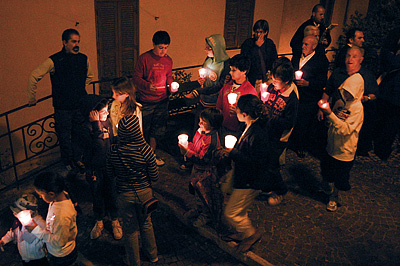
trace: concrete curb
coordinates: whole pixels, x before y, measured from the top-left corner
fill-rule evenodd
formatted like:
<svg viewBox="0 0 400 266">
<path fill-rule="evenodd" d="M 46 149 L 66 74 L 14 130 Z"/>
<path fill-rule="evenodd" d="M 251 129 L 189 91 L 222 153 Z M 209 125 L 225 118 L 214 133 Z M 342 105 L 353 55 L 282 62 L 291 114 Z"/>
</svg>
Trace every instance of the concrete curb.
<svg viewBox="0 0 400 266">
<path fill-rule="evenodd" d="M 176 205 L 173 201 L 168 201 L 160 194 L 156 192 L 155 193 L 160 202 L 161 207 L 173 214 L 177 219 L 187 226 L 191 228 L 197 232 L 202 236 L 211 240 L 223 250 L 243 263 L 250 266 L 275 266 L 269 262 L 251 251 L 244 253 L 240 253 L 236 252 L 236 246 L 238 245 L 233 242 L 226 242 L 220 239 L 219 235 L 212 228 L 208 227 L 204 227 L 198 228 L 193 226 L 191 222 L 183 216 L 184 210 Z"/>
</svg>

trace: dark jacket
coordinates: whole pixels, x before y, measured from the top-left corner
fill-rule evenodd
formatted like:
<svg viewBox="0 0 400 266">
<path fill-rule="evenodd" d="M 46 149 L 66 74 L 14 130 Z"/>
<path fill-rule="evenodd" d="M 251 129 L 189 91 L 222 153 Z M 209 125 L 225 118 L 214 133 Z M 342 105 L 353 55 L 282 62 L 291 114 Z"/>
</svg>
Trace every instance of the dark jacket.
<svg viewBox="0 0 400 266">
<path fill-rule="evenodd" d="M 64 49 L 63 50 L 49 57 L 54 63 L 55 72 L 50 75 L 52 87 L 53 105 L 55 109 L 68 110 L 77 109 L 79 106 L 79 101 L 81 97 L 87 94 L 86 89 L 85 90 L 88 67 L 87 64 L 87 56 L 80 53 L 76 54 L 66 53 Z"/>
<path fill-rule="evenodd" d="M 290 45 L 292 49 L 293 55 L 293 56 L 297 55 L 301 55 L 302 51 L 302 43 L 304 36 L 304 29 L 308 26 L 310 25 L 315 26 L 314 22 L 312 18 L 310 18 L 310 19 L 306 21 L 299 27 L 294 35 L 291 40 Z M 322 22 L 318 27 L 320 31 L 320 36 L 322 36 L 326 29 L 325 25 Z M 330 34 L 330 32 L 326 32 L 326 37 L 328 44 L 327 46 L 322 48 L 324 49 L 329 46 L 332 40 Z"/>
<path fill-rule="evenodd" d="M 259 51 L 260 50 L 263 57 L 264 62 L 265 66 L 265 71 L 268 72 L 272 67 L 273 62 L 278 58 L 277 53 L 276 47 L 273 41 L 269 38 L 265 38 L 264 44 L 260 47 L 255 44 L 256 40 L 253 38 L 249 38 L 242 43 L 241 50 L 241 54 L 243 54 L 250 58 L 251 62 L 250 69 L 247 76 L 251 84 L 255 87 L 256 80 L 263 80 L 264 83 L 268 80 L 264 80 L 263 76 Z"/>
<path fill-rule="evenodd" d="M 233 186 L 236 189 L 266 189 L 269 183 L 268 176 L 266 175 L 268 163 L 268 137 L 261 121 L 258 120 L 252 124 L 247 131 L 237 143 L 228 156 L 235 162 Z"/>
<path fill-rule="evenodd" d="M 316 52 L 312 58 L 300 69 L 303 71 L 303 79 L 309 81 L 309 87 L 302 87 L 298 86 L 299 96 L 299 100 L 300 104 L 308 104 L 315 103 L 316 106 L 318 101 L 322 98 L 323 90 L 326 84 L 327 80 L 327 74 L 329 62 L 325 55 L 320 53 Z M 297 55 L 292 58 L 292 64 L 295 71 L 299 69 L 299 64 L 301 55 Z"/>
</svg>

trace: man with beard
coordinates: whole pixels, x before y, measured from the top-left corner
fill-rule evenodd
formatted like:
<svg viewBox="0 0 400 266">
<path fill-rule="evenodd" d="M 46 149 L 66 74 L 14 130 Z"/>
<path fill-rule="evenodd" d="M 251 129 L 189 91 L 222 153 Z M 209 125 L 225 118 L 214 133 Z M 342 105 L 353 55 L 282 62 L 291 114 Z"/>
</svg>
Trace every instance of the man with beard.
<svg viewBox="0 0 400 266">
<path fill-rule="evenodd" d="M 90 83 L 94 75 L 91 70 L 87 56 L 79 52 L 80 36 L 79 32 L 74 29 L 68 29 L 63 32 L 62 37 L 63 47 L 61 51 L 54 54 L 48 58 L 29 75 L 28 82 L 28 86 L 27 90 L 29 99 L 29 106 L 33 106 L 37 104 L 36 94 L 37 83 L 48 73 L 50 73 L 53 100 L 55 127 L 60 145 L 61 158 L 68 172 L 74 169 L 84 172 L 84 166 L 81 160 L 83 152 L 83 148 L 79 141 L 82 132 L 81 125 L 84 119 L 79 111 L 78 103 L 82 97 L 87 94 L 85 87 Z"/>
</svg>

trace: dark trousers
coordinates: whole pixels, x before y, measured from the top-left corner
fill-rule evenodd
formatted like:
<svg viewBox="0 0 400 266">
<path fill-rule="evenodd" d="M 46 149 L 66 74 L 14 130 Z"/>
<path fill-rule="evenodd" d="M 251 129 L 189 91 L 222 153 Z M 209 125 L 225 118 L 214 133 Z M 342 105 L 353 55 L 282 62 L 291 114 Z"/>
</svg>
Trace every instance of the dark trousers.
<svg viewBox="0 0 400 266">
<path fill-rule="evenodd" d="M 95 216 L 96 220 L 102 220 L 107 212 L 113 221 L 118 217 L 118 212 L 116 200 L 117 200 L 115 186 L 116 186 L 114 177 L 110 177 L 106 174 L 105 169 L 99 169 L 94 171 L 94 175 L 92 177 L 90 181 L 93 191 L 93 209 Z"/>
<path fill-rule="evenodd" d="M 341 161 L 334 158 L 329 155 L 330 154 L 325 153 L 321 159 L 321 174 L 324 180 L 330 183 L 334 183 L 335 187 L 339 190 L 346 191 L 350 190 L 351 188 L 349 181 L 350 177 L 350 172 L 353 166 L 354 161 Z"/>
<path fill-rule="evenodd" d="M 283 195 L 287 193 L 288 189 L 286 184 L 283 180 L 282 176 L 280 172 L 280 157 L 285 149 L 287 145 L 288 144 L 283 142 L 277 141 L 270 141 L 269 157 L 268 170 L 269 180 L 271 180 L 271 183 L 269 187 L 269 191 L 265 191 L 263 192 L 268 192 L 273 191 L 277 194 L 279 195 Z"/>
<path fill-rule="evenodd" d="M 48 254 L 48 256 L 50 263 L 51 266 L 69 266 L 74 264 L 76 260 L 78 255 L 76 247 L 75 248 L 71 253 L 66 256 L 62 257 L 56 257 L 50 254 Z"/>
<path fill-rule="evenodd" d="M 72 166 L 74 161 L 81 161 L 84 149 L 84 143 L 80 140 L 88 139 L 84 132 L 83 127 L 84 118 L 81 113 L 77 109 L 73 110 L 63 110 L 55 109 L 54 120 L 55 118 L 55 128 L 58 138 L 60 146 L 61 157 L 64 164 Z"/>
</svg>

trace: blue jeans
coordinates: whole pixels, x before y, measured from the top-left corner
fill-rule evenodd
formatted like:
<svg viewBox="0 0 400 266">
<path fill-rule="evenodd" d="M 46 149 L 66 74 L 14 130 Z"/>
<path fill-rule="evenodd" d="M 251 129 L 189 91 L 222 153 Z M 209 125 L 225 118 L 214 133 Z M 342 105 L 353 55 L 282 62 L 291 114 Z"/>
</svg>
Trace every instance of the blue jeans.
<svg viewBox="0 0 400 266">
<path fill-rule="evenodd" d="M 142 212 L 142 205 L 141 203 L 152 197 L 153 193 L 151 188 L 145 188 L 145 189 L 137 191 L 137 196 L 134 191 L 119 193 L 118 199 L 118 203 L 120 214 L 123 220 L 123 228 L 126 254 L 128 259 L 129 265 L 140 265 L 139 238 L 139 231 L 142 243 L 142 247 L 145 255 L 151 260 L 157 258 L 157 248 L 150 214 L 145 217 Z M 140 200 L 136 197 L 139 196 Z"/>
</svg>

